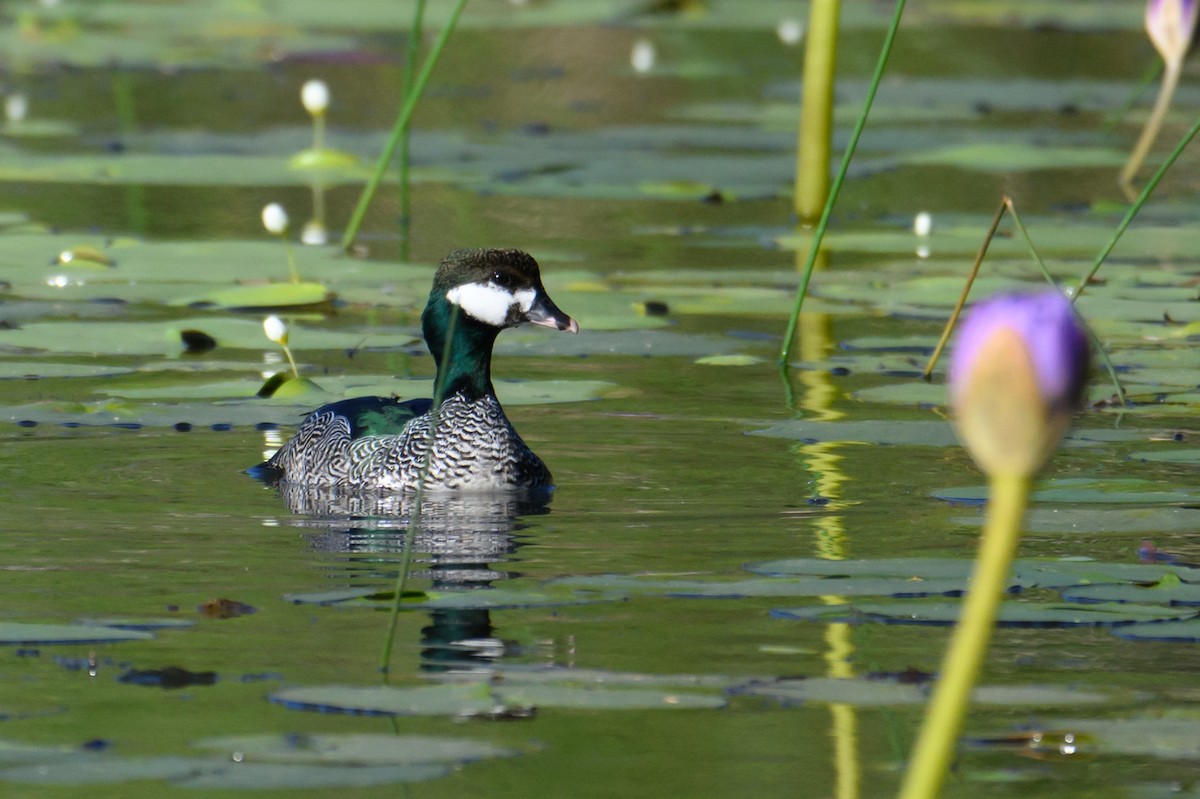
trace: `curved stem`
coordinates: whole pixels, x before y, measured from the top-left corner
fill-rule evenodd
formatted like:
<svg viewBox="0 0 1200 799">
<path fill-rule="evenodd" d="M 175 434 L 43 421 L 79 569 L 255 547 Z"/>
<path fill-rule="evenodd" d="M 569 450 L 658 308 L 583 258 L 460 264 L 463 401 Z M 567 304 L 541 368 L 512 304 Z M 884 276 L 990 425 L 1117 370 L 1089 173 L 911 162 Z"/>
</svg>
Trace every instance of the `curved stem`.
<svg viewBox="0 0 1200 799">
<path fill-rule="evenodd" d="M 1129 186 L 1144 161 L 1159 133 L 1179 81 L 1183 64 L 1182 59 L 1173 59 L 1166 62 L 1162 82 L 1153 109 L 1129 158 L 1120 175 L 1119 183 L 1124 186 Z"/>
<path fill-rule="evenodd" d="M 962 728 L 971 692 L 976 682 L 988 648 L 999 603 L 1006 589 L 1012 564 L 1020 537 L 1021 524 L 1030 489 L 1030 478 L 1023 475 L 993 475 L 989 482 L 989 501 L 986 521 L 979 552 L 961 615 L 946 653 L 899 795 L 901 799 L 936 799 L 954 755 L 957 740 Z"/>
</svg>

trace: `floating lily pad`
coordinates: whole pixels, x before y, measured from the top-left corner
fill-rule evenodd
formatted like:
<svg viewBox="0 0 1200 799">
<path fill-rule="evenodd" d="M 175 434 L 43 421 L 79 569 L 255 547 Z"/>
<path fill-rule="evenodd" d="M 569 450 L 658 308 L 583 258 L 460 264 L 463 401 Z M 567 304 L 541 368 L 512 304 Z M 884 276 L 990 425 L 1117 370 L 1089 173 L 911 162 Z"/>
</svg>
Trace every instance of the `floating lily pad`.
<svg viewBox="0 0 1200 799">
<path fill-rule="evenodd" d="M 1200 509 L 1166 506 L 1106 508 L 1060 506 L 1054 507 L 1034 508 L 1026 512 L 1023 522 L 1024 529 L 1029 532 L 1063 534 L 1110 535 L 1161 535 L 1200 532 Z M 955 523 L 967 525 L 982 525 L 984 516 L 980 515 L 973 517 L 961 517 L 954 519 Z"/>
<path fill-rule="evenodd" d="M 602 575 L 589 577 L 571 577 L 554 580 L 552 584 L 580 588 L 656 594 L 685 598 L 740 598 L 794 596 L 871 596 L 916 597 L 962 593 L 965 586 L 965 578 L 848 577 L 774 578 L 723 581 L 713 580 L 654 579 L 618 575 Z"/>
<path fill-rule="evenodd" d="M 259 309 L 310 306 L 323 304 L 333 299 L 333 293 L 322 284 L 310 282 L 277 282 L 236 286 L 172 301 L 172 304 L 230 309 Z"/>
<path fill-rule="evenodd" d="M 1064 600 L 1071 602 L 1099 602 L 1164 604 L 1169 605 L 1200 606 L 1200 584 L 1190 583 L 1183 583 L 1171 574 L 1171 579 L 1164 579 L 1151 583 L 1129 584 L 1100 584 L 1073 586 L 1059 590 Z"/>
<path fill-rule="evenodd" d="M 83 619 L 78 623 L 83 624 L 129 630 L 149 631 L 161 629 L 177 629 L 190 627 L 194 625 L 194 620 L 180 618 L 101 618 L 97 619 Z"/>
<path fill-rule="evenodd" d="M 1118 167 L 1125 163 L 1129 154 L 1116 148 L 1088 146 L 1031 146 L 1029 142 L 1021 141 L 1010 144 L 990 143 L 949 146 L 912 154 L 902 157 L 908 164 L 950 166 L 966 170 L 1003 173 L 1044 169 L 1093 168 Z"/>
<path fill-rule="evenodd" d="M 1137 504 L 1147 505 L 1166 504 L 1200 503 L 1200 493 L 1183 488 L 1163 488 L 1162 483 L 1154 480 L 1131 477 L 1098 479 L 1088 478 L 1060 478 L 1041 481 L 1036 485 L 1030 499 L 1035 502 Z M 931 493 L 933 497 L 951 502 L 983 502 L 987 496 L 987 488 L 983 486 L 938 489 Z"/>
<path fill-rule="evenodd" d="M 1113 631 L 1117 636 L 1131 640 L 1141 640 L 1171 642 L 1190 643 L 1200 642 L 1200 619 L 1194 619 L 1140 624 L 1117 628 Z"/>
<path fill-rule="evenodd" d="M 458 764 L 498 757 L 510 757 L 520 754 L 517 750 L 501 747 L 487 742 L 461 738 L 408 735 L 350 734 L 252 735 L 209 738 L 193 743 L 197 748 L 239 753 L 243 762 L 257 762 L 362 765 L 400 765 L 430 763 Z"/>
<path fill-rule="evenodd" d="M 935 421 L 867 420 L 848 422 L 823 422 L 804 419 L 776 422 L 767 428 L 751 431 L 749 435 L 783 438 L 811 442 L 845 442 L 867 444 L 942 447 L 957 445 L 957 439 L 949 422 Z"/>
<path fill-rule="evenodd" d="M 120 783 L 129 780 L 177 780 L 187 778 L 206 769 L 214 769 L 227 765 L 215 761 L 171 756 L 123 758 L 103 753 L 77 752 L 68 758 L 56 759 L 50 764 L 34 763 L 0 770 L 0 781 L 50 785 L 79 785 Z"/>
<path fill-rule="evenodd" d="M 1043 628 L 1132 625 L 1141 622 L 1182 620 L 1196 615 L 1200 610 L 1112 603 L 1108 604 L 1082 605 L 1010 601 L 1000 604 L 996 624 L 1001 627 L 1026 627 Z M 949 626 L 956 623 L 961 611 L 961 603 L 900 601 L 890 604 L 862 604 L 820 607 L 818 620 L 879 621 L 890 624 Z M 813 611 L 807 608 L 771 610 L 774 618 L 813 620 Z"/>
<path fill-rule="evenodd" d="M 1130 459 L 1142 461 L 1193 464 L 1200 463 L 1200 448 L 1176 448 L 1174 449 L 1136 452 L 1130 455 Z"/>
<path fill-rule="evenodd" d="M 1162 715 L 1149 715 L 1139 718 L 1117 719 L 1094 719 L 1054 718 L 1046 719 L 1037 726 L 1041 729 L 1086 736 L 1094 750 L 1108 755 L 1147 756 L 1165 760 L 1183 760 L 1192 761 L 1200 757 L 1200 719 L 1192 713 L 1169 713 Z"/>
<path fill-rule="evenodd" d="M 36 624 L 12 622 L 0 622 L 0 644 L 21 644 L 34 645 L 100 643 L 113 643 L 127 641 L 151 640 L 154 636 L 147 632 L 88 624 L 65 625 L 61 624 Z"/>
<path fill-rule="evenodd" d="M 480 683 L 425 686 L 415 688 L 326 686 L 288 689 L 271 694 L 270 701 L 293 709 L 348 713 L 358 715 L 430 715 L 483 716 L 524 711 L 534 708 L 619 709 L 655 709 L 720 708 L 726 701 L 720 696 L 681 692 L 640 689 L 614 689 L 542 685 L 505 686 Z"/>
<path fill-rule="evenodd" d="M 931 685 L 907 683 L 892 679 L 811 677 L 802 679 L 785 679 L 752 682 L 732 689 L 735 695 L 769 698 L 785 704 L 800 704 L 817 702 L 876 707 L 891 706 L 924 705 L 929 701 Z M 1129 696 L 1120 696 L 1117 692 L 1071 686 L 1039 685 L 1013 685 L 1009 686 L 979 686 L 972 691 L 971 703 L 977 705 L 1047 707 L 1083 705 L 1111 705 L 1114 701 L 1129 700 Z"/>
<path fill-rule="evenodd" d="M 200 770 L 188 777 L 172 780 L 183 787 L 213 790 L 273 790 L 284 789 L 303 790 L 324 788 L 355 788 L 432 780 L 448 775 L 451 768 L 438 764 L 422 764 L 395 766 L 350 766 L 267 763 L 226 763 L 221 766 Z"/>
<path fill-rule="evenodd" d="M 597 592 L 566 590 L 528 591 L 500 588 L 483 590 L 459 591 L 427 591 L 405 596 L 400 607 L 405 610 L 442 609 L 499 609 L 549 607 L 617 601 L 624 599 L 624 595 L 613 591 Z M 391 607 L 394 601 L 392 592 L 385 590 L 347 590 L 334 592 L 294 593 L 285 595 L 285 599 L 295 604 L 310 604 L 373 607 Z"/>
</svg>

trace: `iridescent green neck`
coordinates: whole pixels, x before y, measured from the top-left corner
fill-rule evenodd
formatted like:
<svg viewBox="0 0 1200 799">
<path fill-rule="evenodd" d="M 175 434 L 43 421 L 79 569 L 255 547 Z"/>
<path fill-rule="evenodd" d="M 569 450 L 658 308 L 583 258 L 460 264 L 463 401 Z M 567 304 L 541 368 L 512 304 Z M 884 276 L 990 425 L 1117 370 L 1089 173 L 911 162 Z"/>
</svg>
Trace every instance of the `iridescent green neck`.
<svg viewBox="0 0 1200 799">
<path fill-rule="evenodd" d="M 500 329 L 479 322 L 462 313 L 442 296 L 431 296 L 422 318 L 423 334 L 437 366 L 437 386 L 442 386 L 442 399 L 461 393 L 471 399 L 495 394 L 490 377 L 490 366 L 493 346 Z M 447 355 L 446 344 L 449 333 L 450 347 Z"/>
</svg>

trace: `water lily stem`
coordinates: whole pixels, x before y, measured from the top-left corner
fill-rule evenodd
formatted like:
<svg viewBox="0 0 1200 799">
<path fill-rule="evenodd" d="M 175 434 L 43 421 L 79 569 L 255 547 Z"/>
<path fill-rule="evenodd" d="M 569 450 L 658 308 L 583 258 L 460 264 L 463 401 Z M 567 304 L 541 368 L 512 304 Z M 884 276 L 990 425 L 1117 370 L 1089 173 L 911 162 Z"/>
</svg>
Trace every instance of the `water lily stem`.
<svg viewBox="0 0 1200 799">
<path fill-rule="evenodd" d="M 286 257 L 288 263 L 290 279 L 291 283 L 299 283 L 301 281 L 294 255 L 293 250 L 285 232 L 280 235 L 282 241 L 283 241 Z"/>
<path fill-rule="evenodd" d="M 281 343 L 280 345 L 290 366 L 294 378 L 300 378 L 298 368 L 290 349 L 286 343 Z"/>
<path fill-rule="evenodd" d="M 457 0 L 446 23 L 440 32 L 413 83 L 411 90 L 405 96 L 403 106 L 395 121 L 384 148 L 376 162 L 375 168 L 361 194 L 340 244 L 343 250 L 349 250 L 358 234 L 367 210 L 380 183 L 391 161 L 400 140 L 406 133 L 417 104 L 448 41 L 468 0 Z"/>
<path fill-rule="evenodd" d="M 803 225 L 811 225 L 818 219 L 828 193 L 832 124 L 840 0 L 814 0 L 810 7 L 804 59 L 801 115 L 799 120 L 794 205 L 798 220 Z"/>
<path fill-rule="evenodd" d="M 1022 518 L 1027 504 L 1031 481 L 1027 475 L 1000 474 L 991 476 L 989 483 L 989 501 L 983 536 L 962 612 L 945 655 L 932 697 L 899 794 L 900 799 L 934 799 L 938 796 L 954 755 L 970 698 L 987 651 L 1000 601 L 1006 590 L 1020 535 Z"/>
<path fill-rule="evenodd" d="M 821 247 L 831 214 L 863 130 L 884 72 L 899 26 L 906 0 L 897 0 L 892 20 L 885 37 L 877 64 L 862 109 L 854 127 L 839 167 L 827 196 L 819 221 L 814 231 L 809 254 L 797 293 L 793 310 L 785 334 L 778 360 L 781 367 L 785 367 L 791 355 L 799 317 L 807 290 Z"/>
<path fill-rule="evenodd" d="M 1182 73 L 1183 58 L 1175 58 L 1165 62 L 1163 77 L 1153 109 L 1129 158 L 1120 175 L 1119 182 L 1122 186 L 1129 187 L 1144 161 L 1159 133 Z"/>
<path fill-rule="evenodd" d="M 325 117 L 324 112 L 312 114 L 313 124 L 313 151 L 318 152 L 324 149 L 325 137 Z"/>
</svg>

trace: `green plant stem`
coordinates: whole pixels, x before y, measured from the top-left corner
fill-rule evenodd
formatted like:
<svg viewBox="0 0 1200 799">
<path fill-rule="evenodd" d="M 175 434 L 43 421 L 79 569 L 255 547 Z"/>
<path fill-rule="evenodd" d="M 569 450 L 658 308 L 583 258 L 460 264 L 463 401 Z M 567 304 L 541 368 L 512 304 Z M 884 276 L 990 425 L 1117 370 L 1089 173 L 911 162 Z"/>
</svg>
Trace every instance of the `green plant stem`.
<svg viewBox="0 0 1200 799">
<path fill-rule="evenodd" d="M 1021 524 L 1030 489 L 1030 478 L 1025 475 L 991 475 L 989 482 L 989 501 L 983 537 L 960 618 L 945 656 L 899 795 L 900 799 L 936 799 L 954 755 L 957 740 L 962 728 L 971 692 L 977 680 L 987 651 L 1000 601 L 1005 591 L 1020 536 Z"/>
<path fill-rule="evenodd" d="M 440 368 L 435 382 L 431 403 L 428 445 L 424 454 L 415 491 L 412 500 L 413 509 L 410 514 L 400 568 L 394 587 L 394 599 L 391 609 L 379 668 L 386 678 L 389 672 L 391 655 L 393 650 L 399 613 L 407 583 L 416 536 L 421 524 L 424 493 L 432 456 L 435 447 L 441 404 L 446 389 Z M 452 306 L 441 359 L 442 364 L 450 363 L 452 343 L 458 316 L 458 306 Z"/>
<path fill-rule="evenodd" d="M 325 114 L 323 111 L 318 113 L 312 114 L 313 124 L 313 150 L 317 152 L 321 151 L 324 147 L 325 139 Z"/>
<path fill-rule="evenodd" d="M 906 0 L 897 0 L 894 15 L 886 35 L 861 113 L 857 120 L 840 165 L 829 192 L 819 221 L 815 229 L 812 243 L 778 360 L 781 368 L 785 368 L 792 351 L 799 316 L 822 242 L 831 214 L 863 130 L 880 83 L 898 30 Z"/>
<path fill-rule="evenodd" d="M 1082 316 L 1077 311 L 1075 315 L 1077 321 L 1086 333 L 1106 370 L 1113 385 L 1117 397 L 1123 405 L 1127 396 L 1115 367 L 1102 342 Z M 1025 243 L 1032 259 L 1039 268 L 1046 281 L 1057 290 L 1061 292 L 1062 288 L 1050 272 L 1037 250 L 1011 199 L 1006 197 L 1005 205 L 1013 219 L 1014 224 Z"/>
<path fill-rule="evenodd" d="M 1010 198 L 1004 197 L 995 214 L 974 261 L 956 305 L 928 362 L 923 374 L 923 379 L 928 383 L 931 379 L 933 371 L 950 337 L 952 331 L 964 307 L 987 252 L 1003 217 Z"/>
<path fill-rule="evenodd" d="M 1127 115 L 1146 89 L 1160 77 L 1164 68 L 1164 61 L 1156 56 L 1144 73 L 1142 77 L 1121 106 L 1109 114 L 1103 122 L 1100 129 L 1101 133 L 1111 133 L 1122 119 Z"/>
<path fill-rule="evenodd" d="M 1120 175 L 1119 182 L 1122 186 L 1130 186 L 1138 170 L 1144 161 L 1159 133 L 1182 73 L 1183 58 L 1175 58 L 1165 62 L 1162 82 L 1152 111 L 1127 162 Z"/>
<path fill-rule="evenodd" d="M 411 223 L 410 151 L 411 139 L 411 127 L 406 125 L 399 146 L 398 164 L 399 178 L 399 196 L 401 236 L 400 247 L 401 260 L 408 261 Z M 426 0 L 416 0 L 414 17 L 410 27 L 405 58 L 403 96 L 405 102 L 412 95 L 417 63 L 417 57 L 420 45 Z"/>
<path fill-rule="evenodd" d="M 301 280 L 290 242 L 285 232 L 279 235 L 283 243 L 289 270 L 290 281 L 298 284 Z"/>
<path fill-rule="evenodd" d="M 290 366 L 294 378 L 299 378 L 299 374 L 297 365 L 289 348 L 286 343 L 281 343 L 280 345 Z"/>
<path fill-rule="evenodd" d="M 1167 172 L 1190 142 L 1200 131 L 1200 117 L 1197 120 L 1172 151 L 1148 182 L 1128 210 L 1109 242 L 1096 258 L 1087 274 L 1082 278 L 1071 298 L 1073 304 L 1099 270 L 1104 261 L 1115 247 L 1120 238 Z"/>
<path fill-rule="evenodd" d="M 382 152 L 377 160 L 375 168 L 361 194 L 340 244 L 343 250 L 349 250 L 358 234 L 367 210 L 392 158 L 398 144 L 407 130 L 416 106 L 455 27 L 467 0 L 457 0 L 447 21 L 434 43 L 431 50 L 405 99 Z"/>
<path fill-rule="evenodd" d="M 810 9 L 803 70 L 802 105 L 798 129 L 797 160 L 794 199 L 794 207 L 800 224 L 811 224 L 818 218 L 827 196 L 829 185 L 829 171 L 840 0 L 813 0 Z"/>
</svg>

